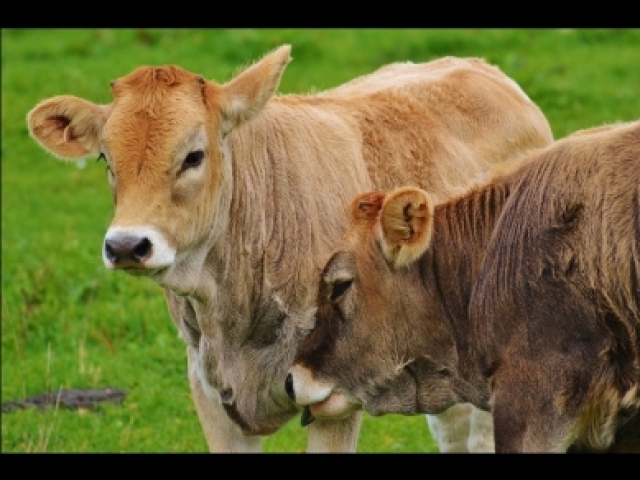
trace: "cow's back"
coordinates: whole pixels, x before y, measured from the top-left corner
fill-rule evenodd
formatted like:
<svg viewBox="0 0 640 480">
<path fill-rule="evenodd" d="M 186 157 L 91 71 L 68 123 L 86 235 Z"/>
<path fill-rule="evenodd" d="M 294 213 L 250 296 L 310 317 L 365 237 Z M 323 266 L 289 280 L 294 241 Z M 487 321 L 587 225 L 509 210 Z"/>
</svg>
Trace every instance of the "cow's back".
<svg viewBox="0 0 640 480">
<path fill-rule="evenodd" d="M 355 131 L 348 133 L 361 143 L 360 161 L 365 161 L 372 183 L 371 188 L 390 189 L 402 184 L 416 185 L 429 190 L 436 200 L 443 200 L 464 191 L 469 184 L 484 181 L 492 166 L 514 159 L 531 149 L 546 146 L 552 141 L 552 132 L 544 115 L 515 82 L 496 67 L 478 58 L 447 57 L 425 63 L 397 63 L 385 66 L 374 72 L 328 91 L 308 96 L 282 96 L 274 99 L 273 106 L 290 104 L 298 107 L 324 110 L 327 114 L 357 122 Z M 343 128 L 338 121 L 336 129 Z"/>
<path fill-rule="evenodd" d="M 531 282 L 568 284 L 588 300 L 604 295 L 600 300 L 618 317 L 623 318 L 637 330 L 640 311 L 640 221 L 637 213 L 640 199 L 640 121 L 628 124 L 612 126 L 579 132 L 533 155 L 537 158 L 518 173 L 522 176 L 515 185 L 488 248 L 480 281 L 474 307 L 488 315 L 494 307 L 526 301 L 521 292 L 527 291 Z"/>
</svg>

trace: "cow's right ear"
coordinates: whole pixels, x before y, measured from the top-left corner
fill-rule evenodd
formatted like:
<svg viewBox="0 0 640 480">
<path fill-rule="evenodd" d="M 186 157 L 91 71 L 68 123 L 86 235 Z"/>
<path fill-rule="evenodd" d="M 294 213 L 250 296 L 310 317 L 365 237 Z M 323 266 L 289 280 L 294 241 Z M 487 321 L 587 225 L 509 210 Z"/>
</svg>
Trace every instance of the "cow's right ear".
<svg viewBox="0 0 640 480">
<path fill-rule="evenodd" d="M 69 160 L 86 158 L 88 156 L 97 156 L 99 152 L 99 132 L 104 124 L 106 117 L 106 106 L 101 106 L 74 96 L 63 95 L 54 97 L 43 101 L 34 107 L 27 115 L 27 124 L 30 135 L 46 150 L 60 158 Z"/>
<path fill-rule="evenodd" d="M 283 45 L 265 56 L 260 60 L 240 73 L 222 87 L 223 93 L 221 102 L 222 120 L 222 131 L 225 135 L 236 126 L 253 117 L 262 110 L 267 102 L 276 91 L 285 68 L 291 60 L 291 45 Z"/>
<path fill-rule="evenodd" d="M 386 196 L 380 212 L 378 235 L 385 257 L 396 268 L 401 268 L 410 264 L 422 256 L 429 246 L 432 239 L 434 203 L 426 191 L 414 187 L 402 187 L 391 192 Z"/>
</svg>

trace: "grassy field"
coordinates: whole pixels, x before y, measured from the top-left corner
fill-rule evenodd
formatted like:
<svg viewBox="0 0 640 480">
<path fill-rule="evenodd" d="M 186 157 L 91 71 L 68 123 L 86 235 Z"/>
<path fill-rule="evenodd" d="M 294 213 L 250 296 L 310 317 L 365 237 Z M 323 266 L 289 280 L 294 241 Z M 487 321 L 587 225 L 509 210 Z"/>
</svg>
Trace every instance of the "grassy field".
<svg viewBox="0 0 640 480">
<path fill-rule="evenodd" d="M 393 61 L 425 61 L 445 55 L 485 57 L 515 79 L 547 115 L 557 139 L 575 130 L 609 122 L 638 119 L 640 111 L 638 53 L 640 30 L 116 30 L 2 30 L 2 402 L 64 388 L 97 388 L 113 386 L 129 393 L 121 406 L 107 404 L 96 411 L 55 409 L 44 410 L 28 409 L 2 414 L 2 452 L 203 452 L 208 450 L 190 398 L 186 377 L 185 349 L 166 311 L 160 288 L 148 281 L 104 270 L 100 254 L 101 242 L 113 210 L 103 165 L 90 160 L 78 165 L 57 161 L 38 147 L 28 136 L 24 115 L 40 100 L 58 94 L 72 94 L 103 103 L 110 102 L 109 82 L 142 64 L 177 64 L 223 83 L 239 68 L 282 43 L 291 43 L 293 60 L 285 72 L 280 92 L 305 92 L 329 88 Z M 390 415 L 377 418 L 365 416 L 358 452 L 432 452 L 436 449 L 423 416 L 405 417 Z M 305 450 L 305 433 L 296 419 L 264 442 L 266 452 L 300 452 Z"/>
</svg>

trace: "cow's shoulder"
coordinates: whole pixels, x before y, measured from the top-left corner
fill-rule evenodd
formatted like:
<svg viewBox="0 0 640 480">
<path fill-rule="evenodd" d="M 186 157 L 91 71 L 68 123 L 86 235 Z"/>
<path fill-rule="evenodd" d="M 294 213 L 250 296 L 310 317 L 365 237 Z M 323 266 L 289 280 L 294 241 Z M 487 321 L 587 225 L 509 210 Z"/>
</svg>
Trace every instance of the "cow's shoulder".
<svg viewBox="0 0 640 480">
<path fill-rule="evenodd" d="M 638 331 L 640 295 L 636 286 L 640 269 L 639 222 L 632 212 L 637 211 L 640 179 L 640 121 L 626 124 L 600 127 L 579 132 L 531 155 L 526 165 L 512 173 L 514 185 L 489 242 L 472 296 L 469 310 L 485 368 L 490 369 L 511 342 L 518 342 L 531 352 L 570 352 L 574 350 L 603 349 L 612 327 L 603 324 L 602 318 L 616 318 L 627 326 L 619 331 Z M 589 338 L 588 344 L 580 341 Z"/>
</svg>

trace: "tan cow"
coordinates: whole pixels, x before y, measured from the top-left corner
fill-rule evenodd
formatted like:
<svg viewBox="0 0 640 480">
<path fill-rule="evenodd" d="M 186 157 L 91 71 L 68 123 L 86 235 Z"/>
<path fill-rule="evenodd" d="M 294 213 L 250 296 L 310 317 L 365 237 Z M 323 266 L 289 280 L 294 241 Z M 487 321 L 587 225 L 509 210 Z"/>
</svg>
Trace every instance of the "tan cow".
<svg viewBox="0 0 640 480">
<path fill-rule="evenodd" d="M 469 402 L 493 414 L 496 452 L 615 451 L 640 451 L 640 121 L 582 131 L 522 159 L 487 183 L 458 198 L 436 204 L 425 190 L 403 186 L 388 193 L 372 192 L 360 195 L 353 201 L 351 225 L 321 274 L 316 327 L 302 342 L 285 384 L 289 395 L 308 409 L 307 418 L 341 418 L 363 409 L 375 415 L 387 413 L 438 413 L 459 402 Z"/>
<path fill-rule="evenodd" d="M 347 207 L 350 199 L 360 191 L 411 183 L 431 190 L 438 199 L 447 198 L 472 181 L 482 177 L 491 166 L 553 141 L 548 121 L 513 80 L 480 59 L 445 58 L 422 64 L 396 63 L 329 91 L 306 95 L 273 95 L 291 55 L 289 45 L 278 48 L 222 85 L 174 66 L 141 67 L 112 83 L 113 102 L 102 106 L 74 96 L 58 96 L 42 101 L 28 115 L 29 132 L 46 150 L 64 159 L 79 159 L 92 155 L 105 159 L 116 212 L 104 240 L 103 256 L 106 267 L 146 276 L 164 288 L 169 311 L 187 345 L 189 379 L 196 408 L 211 451 L 256 451 L 261 449 L 261 436 L 273 434 L 301 410 L 285 393 L 284 381 L 298 345 L 313 326 L 318 271 L 346 226 L 345 220 L 328 214 Z M 309 431 L 307 451 L 355 451 L 361 417 L 359 413 L 341 421 L 314 422 Z M 441 449 L 459 448 L 441 440 Z"/>
</svg>

